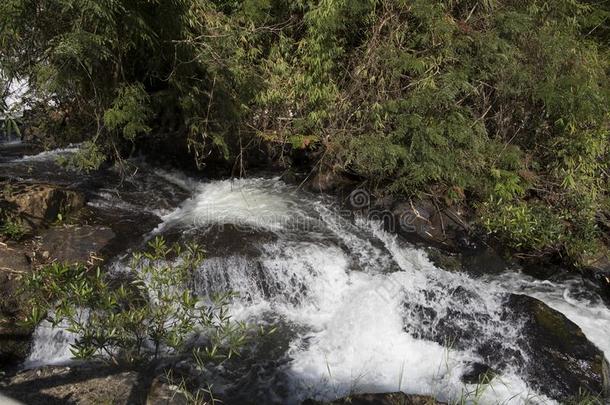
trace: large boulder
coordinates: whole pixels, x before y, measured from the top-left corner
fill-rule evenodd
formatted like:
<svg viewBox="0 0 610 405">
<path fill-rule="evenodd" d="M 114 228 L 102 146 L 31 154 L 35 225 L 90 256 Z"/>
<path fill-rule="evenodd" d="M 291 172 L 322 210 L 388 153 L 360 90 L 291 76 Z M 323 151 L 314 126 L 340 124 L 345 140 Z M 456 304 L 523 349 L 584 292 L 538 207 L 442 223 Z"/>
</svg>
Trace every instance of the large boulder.
<svg viewBox="0 0 610 405">
<path fill-rule="evenodd" d="M 468 249 L 475 247 L 469 237 L 470 227 L 466 214 L 463 209 L 442 207 L 430 199 L 421 199 L 413 201 L 395 203 L 390 209 L 394 222 L 394 230 L 407 239 L 418 239 L 442 248 L 452 250 Z"/>
<path fill-rule="evenodd" d="M 525 295 L 507 294 L 503 306 L 495 313 L 490 313 L 483 299 L 476 291 L 460 286 L 456 288 L 430 290 L 426 303 L 405 303 L 405 312 L 409 321 L 405 323 L 405 330 L 417 338 L 431 340 L 444 345 L 450 342 L 452 349 L 472 352 L 480 359 L 470 365 L 462 377 L 463 382 L 476 383 L 503 372 L 509 366 L 519 368 L 521 374 L 532 389 L 551 398 L 561 401 L 566 401 L 578 395 L 580 391 L 604 395 L 608 389 L 608 364 L 602 352 L 588 340 L 580 328 L 562 314 L 536 299 Z M 449 297 L 460 305 L 452 305 L 440 311 L 435 303 L 448 301 Z M 506 330 L 517 331 L 515 340 L 506 339 L 503 335 Z"/>
<path fill-rule="evenodd" d="M 343 404 L 360 405 L 440 405 L 445 404 L 437 401 L 433 398 L 428 396 L 414 395 L 410 395 L 400 392 L 396 392 L 394 393 L 360 394 L 351 395 L 347 397 L 328 402 L 323 402 L 311 400 L 307 400 L 303 402 L 303 405 L 339 405 Z"/>
<path fill-rule="evenodd" d="M 84 195 L 77 191 L 65 189 L 59 186 L 47 184 L 25 184 L 21 183 L 15 184 L 5 183 L 4 199 L 13 206 L 19 216 L 35 227 L 58 220 L 59 215 L 65 216 L 83 207 L 86 202 Z"/>
<path fill-rule="evenodd" d="M 351 179 L 339 172 L 335 172 L 331 170 L 326 171 L 318 171 L 310 177 L 306 184 L 307 188 L 308 189 L 315 192 L 325 193 L 338 192 L 349 188 L 355 183 Z"/>
<path fill-rule="evenodd" d="M 563 401 L 578 395 L 581 391 L 603 396 L 608 395 L 609 382 L 608 377 L 608 363 L 601 351 L 589 341 L 579 327 L 559 312 L 552 309 L 542 302 L 526 295 L 511 294 L 507 301 L 508 312 L 506 317 L 522 322 L 523 344 L 529 357 L 525 370 L 530 384 L 538 391 L 552 398 Z"/>
<path fill-rule="evenodd" d="M 92 256 L 99 256 L 101 252 L 116 235 L 110 228 L 102 226 L 82 225 L 84 226 L 66 225 L 59 227 L 53 227 L 43 232 L 40 237 L 40 242 L 39 251 L 44 258 L 72 264 L 73 263 L 83 263 L 89 261 Z"/>
</svg>

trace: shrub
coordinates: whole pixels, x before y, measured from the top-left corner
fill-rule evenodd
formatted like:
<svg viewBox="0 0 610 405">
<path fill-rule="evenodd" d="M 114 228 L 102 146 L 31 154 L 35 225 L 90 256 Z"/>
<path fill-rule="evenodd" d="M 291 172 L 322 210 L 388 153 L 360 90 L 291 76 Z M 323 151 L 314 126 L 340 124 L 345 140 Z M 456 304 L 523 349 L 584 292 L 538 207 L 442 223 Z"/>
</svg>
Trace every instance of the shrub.
<svg viewBox="0 0 610 405">
<path fill-rule="evenodd" d="M 107 160 L 107 154 L 105 154 L 98 144 L 86 140 L 75 153 L 67 156 L 59 156 L 57 159 L 57 163 L 63 166 L 87 173 L 99 169 L 102 164 Z"/>
<path fill-rule="evenodd" d="M 0 44 L 6 55 L 0 62 L 8 80 L 28 77 L 32 98 L 60 112 L 49 126 L 55 138 L 77 131 L 91 143 L 75 166 L 93 170 L 107 157 L 118 159 L 132 151 L 134 142 L 160 138 L 188 147 L 199 168 L 218 158 L 258 161 L 258 145 L 264 141 L 269 158 L 290 162 L 290 152 L 307 147 L 307 154 L 295 155 L 294 162 L 310 159 L 307 163 L 349 173 L 380 194 L 391 193 L 406 197 L 432 193 L 440 200 L 480 206 L 502 199 L 494 231 L 517 245 L 574 252 L 585 235 L 595 237 L 595 214 L 608 194 L 610 106 L 609 10 L 607 2 L 584 0 L 537 1 L 455 0 L 283 1 L 250 0 L 238 1 L 180 0 L 172 1 L 118 0 L 110 3 L 75 0 L 7 0 L 0 5 Z M 529 219 L 537 215 L 543 205 L 576 236 L 557 242 L 532 232 L 532 243 L 525 243 L 521 222 L 507 219 L 522 210 Z"/>
<path fill-rule="evenodd" d="M 18 241 L 23 238 L 27 231 L 26 227 L 23 222 L 20 218 L 7 212 L 0 208 L 0 235 L 3 235 L 8 238 L 13 240 Z M 10 186 L 8 183 L 2 193 L 10 193 Z"/>
<path fill-rule="evenodd" d="M 114 280 L 99 269 L 89 269 L 81 265 L 67 265 L 55 263 L 27 276 L 24 282 L 24 291 L 29 297 L 28 301 L 31 308 L 28 323 L 35 325 L 46 318 L 54 325 L 63 325 L 78 337 L 72 347 L 74 357 L 83 359 L 98 358 L 117 364 L 134 364 L 184 356 L 192 347 L 197 361 L 225 359 L 234 355 L 246 341 L 246 326 L 232 321 L 227 309 L 232 294 L 228 293 L 205 299 L 196 297 L 188 288 L 188 280 L 203 259 L 201 250 L 197 245 L 179 246 L 168 246 L 163 239 L 157 238 L 150 242 L 148 251 L 134 254 L 130 267 L 129 282 Z M 202 348 L 189 340 L 199 335 L 204 336 L 206 342 Z"/>
</svg>

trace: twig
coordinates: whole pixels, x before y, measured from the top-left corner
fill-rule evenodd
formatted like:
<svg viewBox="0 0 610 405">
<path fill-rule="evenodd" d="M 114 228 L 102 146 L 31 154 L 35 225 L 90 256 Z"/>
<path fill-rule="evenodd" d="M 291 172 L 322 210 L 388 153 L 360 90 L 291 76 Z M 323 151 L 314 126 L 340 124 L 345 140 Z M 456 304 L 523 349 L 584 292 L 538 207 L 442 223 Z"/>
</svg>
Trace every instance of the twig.
<svg viewBox="0 0 610 405">
<path fill-rule="evenodd" d="M 437 210 L 439 217 L 442 231 L 444 236 L 446 236 L 445 227 L 444 225 L 443 214 L 440 209 L 435 196 L 433 196 L 432 200 Z"/>
<path fill-rule="evenodd" d="M 475 4 L 473 8 L 471 10 L 465 21 L 465 22 L 469 22 L 468 21 L 472 16 L 477 6 L 477 4 Z"/>
<path fill-rule="evenodd" d="M 25 274 L 28 272 L 24 271 L 17 270 L 7 267 L 0 267 L 0 270 L 16 274 Z"/>
</svg>

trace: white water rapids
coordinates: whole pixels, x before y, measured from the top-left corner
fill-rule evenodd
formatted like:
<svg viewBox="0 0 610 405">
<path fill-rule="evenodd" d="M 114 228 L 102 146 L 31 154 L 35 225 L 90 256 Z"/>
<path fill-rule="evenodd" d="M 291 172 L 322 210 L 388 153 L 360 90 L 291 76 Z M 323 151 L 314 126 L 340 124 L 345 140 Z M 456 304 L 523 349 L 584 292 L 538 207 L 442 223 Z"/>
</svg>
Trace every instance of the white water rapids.
<svg viewBox="0 0 610 405">
<path fill-rule="evenodd" d="M 378 392 L 401 391 L 417 394 L 428 394 L 449 401 L 464 397 L 486 404 L 509 403 L 553 403 L 536 392 L 524 381 L 518 359 L 527 362 L 527 354 L 517 343 L 521 325 L 502 319 L 503 303 L 507 293 L 514 292 L 538 298 L 580 326 L 588 338 L 610 358 L 610 310 L 599 301 L 583 298 L 573 292 L 580 288 L 577 282 L 542 282 L 514 272 L 474 279 L 467 274 L 443 270 L 433 265 L 424 252 L 383 231 L 379 224 L 362 219 L 350 220 L 323 198 L 298 191 L 276 179 L 251 179 L 197 183 L 162 172 L 164 178 L 191 190 L 192 196 L 172 212 L 165 215 L 153 234 L 179 232 L 182 239 L 210 241 L 207 259 L 195 278 L 195 290 L 202 295 L 218 290 L 232 290 L 240 295 L 232 306 L 233 316 L 253 323 L 281 321 L 292 330 L 281 371 L 289 382 L 288 392 L 282 400 L 295 403 L 306 398 L 331 399 L 357 392 Z M 490 342 L 498 352 L 507 353 L 501 374 L 484 388 L 463 382 L 461 377 L 474 363 L 487 363 L 476 347 Z M 39 326 L 29 362 L 37 364 L 65 361 L 67 338 L 56 330 Z M 450 340 L 440 344 L 438 319 L 450 319 L 454 328 L 474 331 L 471 348 L 454 346 Z M 456 310 L 468 317 L 452 316 Z"/>
</svg>

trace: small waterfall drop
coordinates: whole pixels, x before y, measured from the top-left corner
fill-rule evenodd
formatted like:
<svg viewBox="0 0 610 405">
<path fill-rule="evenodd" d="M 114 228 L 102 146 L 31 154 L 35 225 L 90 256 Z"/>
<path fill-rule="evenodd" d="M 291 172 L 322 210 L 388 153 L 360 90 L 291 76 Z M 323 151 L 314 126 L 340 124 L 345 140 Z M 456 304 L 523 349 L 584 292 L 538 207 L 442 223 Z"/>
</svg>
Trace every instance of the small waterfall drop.
<svg viewBox="0 0 610 405">
<path fill-rule="evenodd" d="M 68 363 L 72 361 L 71 345 L 76 341 L 76 335 L 65 330 L 65 326 L 60 325 L 53 327 L 51 323 L 47 321 L 42 321 L 36 328 L 34 332 L 32 346 L 29 355 L 24 364 L 24 368 L 32 368 L 43 365 L 55 365 Z"/>
</svg>

